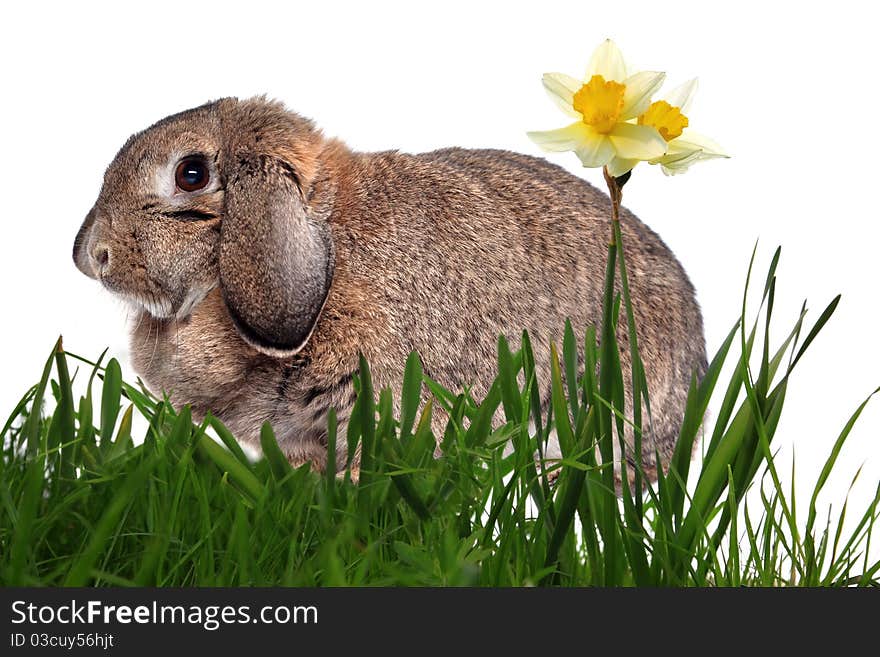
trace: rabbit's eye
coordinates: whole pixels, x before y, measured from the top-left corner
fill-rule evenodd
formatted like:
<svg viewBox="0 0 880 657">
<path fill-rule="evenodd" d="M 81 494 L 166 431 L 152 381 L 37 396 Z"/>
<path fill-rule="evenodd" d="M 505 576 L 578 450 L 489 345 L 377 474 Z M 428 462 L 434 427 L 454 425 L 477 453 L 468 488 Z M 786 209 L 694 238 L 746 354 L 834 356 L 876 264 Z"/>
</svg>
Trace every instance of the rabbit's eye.
<svg viewBox="0 0 880 657">
<path fill-rule="evenodd" d="M 208 167 L 203 158 L 199 157 L 187 157 L 179 162 L 176 169 L 175 178 L 175 182 L 178 188 L 184 191 L 189 192 L 197 191 L 207 186 L 210 178 Z"/>
</svg>

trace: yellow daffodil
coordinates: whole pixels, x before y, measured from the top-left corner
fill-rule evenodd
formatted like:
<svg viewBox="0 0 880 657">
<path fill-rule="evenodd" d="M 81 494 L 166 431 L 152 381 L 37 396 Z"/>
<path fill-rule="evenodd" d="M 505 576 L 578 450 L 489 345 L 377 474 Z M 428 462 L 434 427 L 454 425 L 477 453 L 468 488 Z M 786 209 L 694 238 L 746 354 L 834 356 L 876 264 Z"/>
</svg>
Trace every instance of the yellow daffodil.
<svg viewBox="0 0 880 657">
<path fill-rule="evenodd" d="M 585 77 L 582 81 L 560 73 L 548 73 L 543 76 L 544 87 L 561 109 L 576 121 L 569 126 L 556 130 L 528 133 L 529 137 L 547 151 L 574 151 L 585 167 L 601 167 L 614 160 L 648 161 L 659 158 L 667 152 L 667 142 L 653 125 L 639 124 L 633 121 L 648 110 L 652 96 L 664 80 L 665 74 L 657 72 L 639 72 L 629 76 L 621 53 L 613 41 L 607 40 L 593 52 Z"/>
<path fill-rule="evenodd" d="M 665 175 L 672 175 L 685 172 L 692 164 L 704 160 L 728 157 L 714 141 L 689 129 L 689 113 L 692 100 L 697 88 L 697 80 L 693 79 L 675 89 L 663 99 L 651 103 L 644 112 L 639 115 L 637 121 L 638 125 L 654 127 L 667 143 L 666 153 L 659 157 L 649 160 L 649 164 L 660 164 Z M 609 173 L 613 176 L 619 176 L 633 168 L 640 160 L 633 158 L 614 157 L 607 165 Z"/>
</svg>

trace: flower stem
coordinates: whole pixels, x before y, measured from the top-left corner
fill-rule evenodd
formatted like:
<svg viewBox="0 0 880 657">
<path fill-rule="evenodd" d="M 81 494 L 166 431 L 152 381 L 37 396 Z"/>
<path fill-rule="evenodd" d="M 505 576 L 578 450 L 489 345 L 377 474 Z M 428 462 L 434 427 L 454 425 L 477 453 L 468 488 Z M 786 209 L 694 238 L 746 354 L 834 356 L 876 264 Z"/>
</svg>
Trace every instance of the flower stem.
<svg viewBox="0 0 880 657">
<path fill-rule="evenodd" d="M 607 167 L 603 167 L 603 172 L 612 205 L 612 228 L 609 245 L 613 247 L 617 245 L 617 235 L 618 231 L 616 228 L 619 224 L 619 211 L 622 198 L 622 187 L 629 178 L 629 173 L 619 179 L 611 175 L 608 171 Z"/>
<path fill-rule="evenodd" d="M 642 456 L 642 409 L 643 403 L 650 413 L 644 367 L 639 354 L 636 326 L 622 241 L 620 222 L 620 209 L 622 198 L 622 187 L 629 180 L 630 172 L 618 177 L 611 176 L 606 167 L 603 171 L 612 205 L 611 239 L 609 245 L 616 253 L 620 276 L 622 302 L 626 312 L 631 362 L 631 385 L 633 409 L 634 440 L 633 451 L 634 462 L 633 471 L 633 487 L 635 494 L 635 505 L 637 517 L 641 520 L 642 512 L 643 461 Z M 627 461 L 625 457 L 625 444 L 621 437 L 621 482 L 623 488 L 627 483 Z M 609 256 L 609 265 L 613 265 L 613 260 Z"/>
</svg>

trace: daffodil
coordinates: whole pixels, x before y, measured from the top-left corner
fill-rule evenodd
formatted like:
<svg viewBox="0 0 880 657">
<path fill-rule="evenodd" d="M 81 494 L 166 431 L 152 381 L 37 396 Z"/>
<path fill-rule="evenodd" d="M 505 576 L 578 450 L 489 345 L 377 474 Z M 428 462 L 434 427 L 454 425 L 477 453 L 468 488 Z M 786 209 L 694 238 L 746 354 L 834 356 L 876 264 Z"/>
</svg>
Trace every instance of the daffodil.
<svg viewBox="0 0 880 657">
<path fill-rule="evenodd" d="M 697 88 L 697 80 L 693 79 L 676 88 L 663 99 L 653 102 L 637 118 L 638 125 L 654 127 L 667 143 L 666 153 L 659 157 L 649 160 L 649 164 L 660 164 L 665 175 L 672 175 L 685 172 L 693 163 L 710 159 L 730 157 L 714 141 L 688 128 L 690 121 L 688 117 L 692 100 Z M 607 165 L 610 176 L 619 176 L 633 168 L 640 160 L 615 157 Z"/>
<path fill-rule="evenodd" d="M 583 81 L 561 73 L 548 73 L 543 76 L 544 87 L 561 109 L 576 121 L 568 126 L 556 130 L 528 133 L 529 137 L 547 151 L 574 151 L 585 167 L 601 167 L 614 160 L 647 161 L 662 157 L 667 152 L 667 142 L 653 125 L 635 123 L 635 119 L 648 110 L 652 96 L 663 82 L 666 74 L 648 71 L 628 74 L 621 52 L 612 41 L 606 40 L 593 53 Z"/>
</svg>

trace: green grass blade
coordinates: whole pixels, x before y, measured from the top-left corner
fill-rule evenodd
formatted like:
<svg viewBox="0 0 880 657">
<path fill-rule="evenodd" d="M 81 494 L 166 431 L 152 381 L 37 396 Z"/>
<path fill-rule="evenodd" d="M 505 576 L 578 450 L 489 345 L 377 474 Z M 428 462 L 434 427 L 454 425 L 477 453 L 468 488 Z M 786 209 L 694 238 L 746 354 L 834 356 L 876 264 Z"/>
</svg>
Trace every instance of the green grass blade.
<svg viewBox="0 0 880 657">
<path fill-rule="evenodd" d="M 221 441 L 236 459 L 243 465 L 251 470 L 251 462 L 242 449 L 239 443 L 225 425 L 215 416 L 209 412 L 205 418 L 207 425 L 211 427 Z"/>
<path fill-rule="evenodd" d="M 423 375 L 421 361 L 417 352 L 412 350 L 407 359 L 403 379 L 401 398 L 400 427 L 401 436 L 410 436 L 421 399 L 421 390 Z"/>
<path fill-rule="evenodd" d="M 277 441 L 273 430 L 269 422 L 264 422 L 261 427 L 260 436 L 260 443 L 263 454 L 269 464 L 274 480 L 280 483 L 289 481 L 292 470 L 291 464 L 280 448 Z"/>
<path fill-rule="evenodd" d="M 101 406 L 100 436 L 101 436 L 100 446 L 105 449 L 110 445 L 111 439 L 121 405 L 122 378 L 120 365 L 116 359 L 111 358 L 105 369 Z"/>
<path fill-rule="evenodd" d="M 498 337 L 497 349 L 498 371 L 498 380 L 500 387 L 502 403 L 507 421 L 518 423 L 522 422 L 520 397 L 516 377 L 516 370 L 514 364 L 514 359 L 507 342 L 503 335 Z"/>
<path fill-rule="evenodd" d="M 253 473 L 228 451 L 218 444 L 207 435 L 203 434 L 195 438 L 196 450 L 205 457 L 221 471 L 225 473 L 232 479 L 252 503 L 261 499 L 265 492 L 264 486 Z"/>
</svg>

